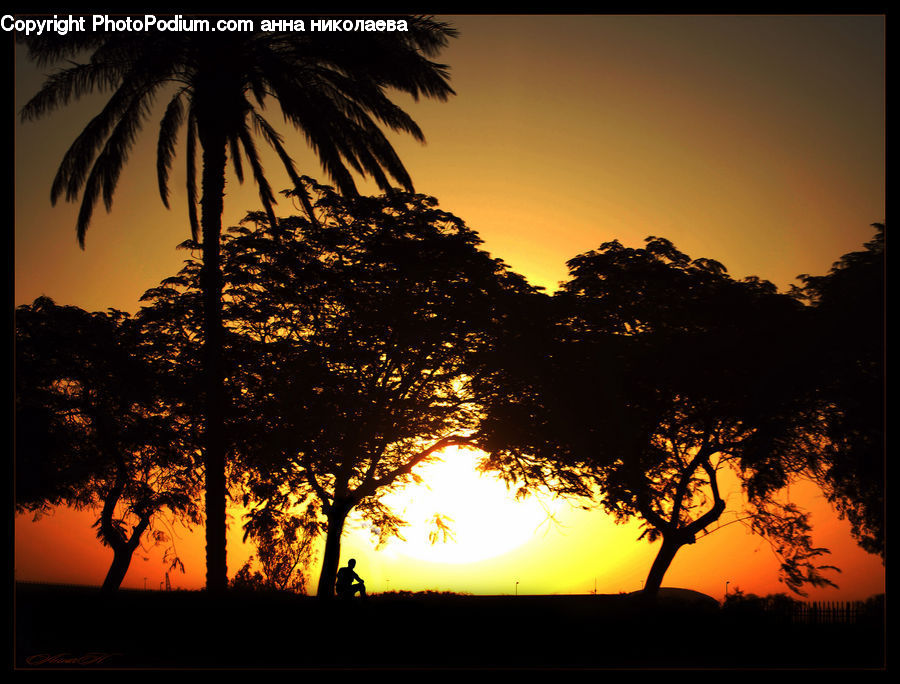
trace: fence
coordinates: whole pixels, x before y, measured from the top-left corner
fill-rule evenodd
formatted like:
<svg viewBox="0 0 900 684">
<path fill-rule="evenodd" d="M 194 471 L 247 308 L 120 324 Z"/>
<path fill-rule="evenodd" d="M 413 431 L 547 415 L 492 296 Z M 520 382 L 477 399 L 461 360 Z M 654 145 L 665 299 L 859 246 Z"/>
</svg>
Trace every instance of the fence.
<svg viewBox="0 0 900 684">
<path fill-rule="evenodd" d="M 854 624 L 870 617 L 870 611 L 866 603 L 861 601 L 851 602 L 799 602 L 794 604 L 792 615 L 792 622 L 806 624 Z"/>
</svg>

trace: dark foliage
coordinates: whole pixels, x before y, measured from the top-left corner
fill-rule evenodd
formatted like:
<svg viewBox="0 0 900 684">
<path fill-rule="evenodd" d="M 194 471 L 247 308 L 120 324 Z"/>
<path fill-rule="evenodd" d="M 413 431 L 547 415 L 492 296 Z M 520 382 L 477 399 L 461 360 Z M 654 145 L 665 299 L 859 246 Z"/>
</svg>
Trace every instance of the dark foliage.
<svg viewBox="0 0 900 684">
<path fill-rule="evenodd" d="M 346 198 L 305 178 L 315 199 L 316 220 L 299 217 L 281 218 L 274 227 L 261 212 L 226 233 L 222 246 L 228 355 L 235 364 L 227 369 L 232 443 L 242 472 L 244 503 L 252 508 L 245 530 L 249 536 L 264 536 L 293 516 L 317 522 L 327 536 L 319 593 L 330 595 L 339 556 L 339 540 L 347 515 L 354 509 L 367 518 L 379 543 L 398 533 L 404 523 L 379 501 L 385 490 L 418 480 L 414 466 L 437 458 L 447 446 L 475 444 L 482 397 L 474 388 L 488 350 L 494 347 L 512 304 L 533 291 L 523 280 L 479 248 L 480 238 L 458 218 L 437 208 L 434 198 L 398 192 L 379 197 Z M 199 290 L 200 265 L 190 261 L 182 273 L 144 296 L 154 304 L 143 314 L 150 317 L 188 311 Z M 175 331 L 190 325 L 190 318 L 167 323 Z"/>
<path fill-rule="evenodd" d="M 72 306 L 61 307 L 44 297 L 16 309 L 16 504 L 19 511 L 42 512 L 59 505 L 98 510 L 98 538 L 114 551 L 114 561 L 103 587 L 116 590 L 124 577 L 133 553 L 143 541 L 168 544 L 167 556 L 175 567 L 181 567 L 170 537 L 160 525 L 166 512 L 187 525 L 200 523 L 200 513 L 195 499 L 200 484 L 193 458 L 194 430 L 173 411 L 170 376 L 152 353 L 138 321 L 121 312 L 90 313 Z"/>
<path fill-rule="evenodd" d="M 794 291 L 797 296 L 813 306 L 814 343 L 809 350 L 819 367 L 818 387 L 827 411 L 827 434 L 829 446 L 825 457 L 810 464 L 827 497 L 850 523 L 852 534 L 862 548 L 871 553 L 885 556 L 885 487 L 886 479 L 885 444 L 885 224 L 873 224 L 876 234 L 863 250 L 844 255 L 825 276 L 799 276 L 804 285 Z"/>
<path fill-rule="evenodd" d="M 663 540 L 645 586 L 648 592 L 656 591 L 677 550 L 714 529 L 727 507 L 719 485 L 719 471 L 729 467 L 742 481 L 748 505 L 739 517 L 769 540 L 782 561 L 782 579 L 796 592 L 805 584 L 830 584 L 814 561 L 827 550 L 812 546 L 806 515 L 794 505 L 778 503 L 778 491 L 798 477 L 821 450 L 818 406 L 810 394 L 811 364 L 803 306 L 768 283 L 755 278 L 735 281 L 717 261 L 689 258 L 663 238 L 651 237 L 644 248 L 631 250 L 614 241 L 569 261 L 570 279 L 537 310 L 540 318 L 522 319 L 521 334 L 497 351 L 494 373 L 484 380 L 495 388 L 485 428 L 493 466 L 526 488 L 543 483 L 561 492 L 584 496 L 594 494 L 604 509 L 618 520 L 642 519 L 648 541 Z"/>
<path fill-rule="evenodd" d="M 35 120 L 93 91 L 112 91 L 109 100 L 69 148 L 52 183 L 51 199 L 82 200 L 75 231 L 82 247 L 96 205 L 101 197 L 109 212 L 120 174 L 156 97 L 168 99 L 158 138 L 157 173 L 161 199 L 168 207 L 168 183 L 179 131 L 185 128 L 188 213 L 193 240 L 201 240 L 203 252 L 203 385 L 199 396 L 204 403 L 203 447 L 206 497 L 207 585 L 211 591 L 224 591 L 226 584 L 226 444 L 223 432 L 224 425 L 220 245 L 227 159 L 241 182 L 247 162 L 270 222 L 274 225 L 274 196 L 261 164 L 254 140 L 261 138 L 278 154 L 311 220 L 314 213 L 280 134 L 263 115 L 267 103 L 276 100 L 286 123 L 301 132 L 341 191 L 356 195 L 352 171 L 371 176 L 384 191 L 392 189 L 391 177 L 410 192 L 413 183 L 380 126 L 425 140 L 414 120 L 387 97 L 390 90 L 444 100 L 452 94 L 446 66 L 431 61 L 457 32 L 447 25 L 426 17 L 401 17 L 409 30 L 347 34 L 326 32 L 93 32 L 61 35 L 51 32 L 19 37 L 27 45 L 29 57 L 43 67 L 65 59 L 67 65 L 49 76 L 41 89 L 21 110 L 22 120 Z M 89 54 L 88 62 L 71 61 Z"/>
</svg>

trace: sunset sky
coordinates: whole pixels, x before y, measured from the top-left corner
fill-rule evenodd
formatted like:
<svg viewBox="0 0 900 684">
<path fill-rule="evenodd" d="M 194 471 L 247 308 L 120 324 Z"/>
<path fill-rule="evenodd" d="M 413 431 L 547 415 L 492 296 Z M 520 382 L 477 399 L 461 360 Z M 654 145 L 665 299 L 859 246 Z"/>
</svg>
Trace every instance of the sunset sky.
<svg viewBox="0 0 900 684">
<path fill-rule="evenodd" d="M 720 260 L 736 278 L 757 274 L 786 290 L 801 273 L 824 274 L 843 253 L 859 250 L 885 216 L 885 18 L 878 16 L 445 16 L 461 33 L 437 59 L 449 65 L 456 96 L 445 103 L 397 98 L 424 130 L 427 145 L 399 136 L 392 137 L 418 191 L 432 196 L 483 236 L 484 248 L 551 293 L 566 276 L 565 261 L 612 239 L 637 247 L 650 234 L 667 238 L 688 255 Z M 411 522 L 439 511 L 455 519 L 456 544 L 427 546 L 422 525 L 410 528 L 407 542 L 375 551 L 361 521 L 351 522 L 341 561 L 354 556 L 370 591 L 431 589 L 476 593 L 614 593 L 640 589 L 657 547 L 638 540 L 637 525 L 616 526 L 602 513 L 547 500 L 512 503 L 499 482 L 472 474 L 469 455 L 448 453 L 446 466 L 421 471 L 432 491 L 420 486 L 393 500 Z M 82 252 L 74 234 L 78 204 L 50 205 L 50 184 L 64 152 L 105 100 L 101 93 L 36 122 L 15 125 L 15 305 L 30 303 L 39 295 L 94 311 L 111 307 L 136 312 L 142 292 L 178 271 L 186 254 L 173 248 L 188 237 L 183 148 L 174 162 L 170 211 L 159 200 L 154 165 L 160 110 L 149 120 L 123 173 L 110 214 L 98 207 Z M 663 585 L 687 587 L 721 598 L 726 586 L 760 594 L 786 590 L 776 579 L 777 561 L 768 546 L 725 513 L 720 530 L 679 551 Z M 17 579 L 101 584 L 112 555 L 96 540 L 91 514 L 61 510 L 35 524 L 28 515 L 15 518 Z M 810 597 L 828 600 L 864 598 L 885 589 L 881 560 L 860 550 L 822 497 L 809 485 L 796 485 L 787 495 L 812 510 L 815 545 L 831 548 L 839 589 L 811 590 Z M 178 541 L 187 572 L 171 576 L 174 586 L 199 589 L 204 581 L 202 529 Z M 123 586 L 158 588 L 164 574 L 160 549 L 137 553 Z M 254 186 L 228 179 L 224 221 L 229 226 L 260 206 Z M 16 111 L 39 89 L 43 75 L 16 47 Z M 328 181 L 300 134 L 284 129 L 289 151 L 305 174 Z M 232 575 L 253 550 L 240 544 L 238 517 L 231 524 L 228 568 Z M 275 157 L 263 156 L 274 189 L 290 185 Z M 299 213 L 288 201 L 280 202 L 280 214 Z M 728 500 L 736 511 L 740 500 L 736 487 Z"/>
</svg>

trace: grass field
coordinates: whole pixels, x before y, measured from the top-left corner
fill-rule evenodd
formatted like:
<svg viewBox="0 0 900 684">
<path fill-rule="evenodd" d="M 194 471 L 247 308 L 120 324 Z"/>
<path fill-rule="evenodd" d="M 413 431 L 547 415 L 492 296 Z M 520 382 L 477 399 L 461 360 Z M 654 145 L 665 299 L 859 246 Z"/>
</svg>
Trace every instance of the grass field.
<svg viewBox="0 0 900 684">
<path fill-rule="evenodd" d="M 522 596 L 467 596 L 448 594 L 393 594 L 372 596 L 365 600 L 322 602 L 308 596 L 257 593 L 233 594 L 215 601 L 202 592 L 121 591 L 108 597 L 91 588 L 17 584 L 15 588 L 15 668 L 24 669 L 264 668 L 319 669 L 551 668 L 555 669 L 668 668 L 884 668 L 884 623 L 879 619 L 852 624 L 797 625 L 765 615 L 749 616 L 720 609 L 715 601 L 683 590 L 667 592 L 651 605 L 635 595 Z"/>
</svg>

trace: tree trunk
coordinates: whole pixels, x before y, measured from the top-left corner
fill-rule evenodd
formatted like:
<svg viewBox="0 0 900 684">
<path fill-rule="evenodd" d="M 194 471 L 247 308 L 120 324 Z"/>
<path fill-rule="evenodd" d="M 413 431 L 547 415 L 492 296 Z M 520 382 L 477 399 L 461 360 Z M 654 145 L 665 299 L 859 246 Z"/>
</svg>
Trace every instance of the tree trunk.
<svg viewBox="0 0 900 684">
<path fill-rule="evenodd" d="M 125 545 L 121 547 L 114 549 L 114 558 L 101 588 L 105 592 L 112 592 L 118 590 L 129 568 L 134 550 L 130 545 Z"/>
<path fill-rule="evenodd" d="M 114 535 L 107 537 L 107 541 L 113 549 L 114 553 L 113 561 L 101 588 L 105 592 L 112 592 L 118 590 L 130 566 L 130 562 L 143 534 L 149 526 L 151 516 L 147 515 L 140 518 L 138 525 L 133 528 L 131 536 L 127 541 L 120 536 Z"/>
<path fill-rule="evenodd" d="M 663 578 L 666 572 L 680 547 L 685 543 L 679 540 L 673 540 L 671 536 L 664 535 L 662 545 L 652 565 L 643 590 L 644 594 L 650 596 L 656 596 L 661 586 Z"/>
<path fill-rule="evenodd" d="M 327 524 L 326 542 L 323 557 L 323 562 L 317 590 L 317 598 L 331 598 L 334 594 L 334 589 L 337 571 L 339 567 L 340 557 L 340 546 L 342 533 L 346 517 L 350 509 L 345 506 L 335 505 L 333 512 L 327 515 L 328 526 Z"/>
<path fill-rule="evenodd" d="M 100 518 L 100 530 L 104 542 L 113 549 L 114 555 L 113 561 L 101 588 L 105 592 L 111 592 L 118 589 L 128 569 L 133 549 L 128 551 L 128 545 L 120 531 L 113 523 L 114 511 L 125 488 L 124 464 L 121 458 L 116 458 L 118 469 L 118 473 L 114 484 L 104 497 L 104 504 Z"/>
<path fill-rule="evenodd" d="M 204 434 L 205 495 L 206 521 L 207 589 L 211 594 L 223 594 L 227 586 L 226 545 L 226 506 L 224 410 L 222 298 L 223 281 L 220 262 L 220 241 L 225 184 L 226 136 L 220 126 L 205 117 L 204 123 L 198 126 L 203 158 L 201 212 L 203 264 L 201 279 L 203 294 L 203 318 Z"/>
</svg>

